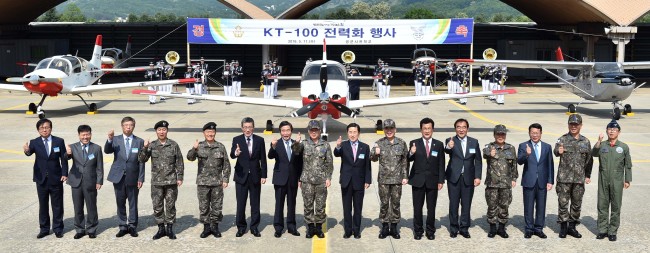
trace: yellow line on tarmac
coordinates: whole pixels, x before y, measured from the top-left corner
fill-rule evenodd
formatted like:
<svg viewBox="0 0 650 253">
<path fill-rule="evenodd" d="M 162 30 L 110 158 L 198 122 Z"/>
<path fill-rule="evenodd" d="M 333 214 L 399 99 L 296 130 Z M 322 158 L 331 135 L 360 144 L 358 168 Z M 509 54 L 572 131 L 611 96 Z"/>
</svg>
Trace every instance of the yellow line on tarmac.
<svg viewBox="0 0 650 253">
<path fill-rule="evenodd" d="M 323 231 L 325 235 L 325 238 L 319 238 L 316 236 L 313 237 L 312 242 L 312 253 L 323 253 L 327 252 L 327 242 L 329 237 L 328 232 L 327 222 L 326 222 L 322 224 L 323 230 Z M 329 212 L 329 201 L 330 195 L 329 193 L 326 199 L 326 216 Z"/>
<path fill-rule="evenodd" d="M 24 152 L 20 151 L 9 150 L 5 149 L 0 149 L 0 153 L 9 153 L 13 154 L 24 155 Z"/>
</svg>

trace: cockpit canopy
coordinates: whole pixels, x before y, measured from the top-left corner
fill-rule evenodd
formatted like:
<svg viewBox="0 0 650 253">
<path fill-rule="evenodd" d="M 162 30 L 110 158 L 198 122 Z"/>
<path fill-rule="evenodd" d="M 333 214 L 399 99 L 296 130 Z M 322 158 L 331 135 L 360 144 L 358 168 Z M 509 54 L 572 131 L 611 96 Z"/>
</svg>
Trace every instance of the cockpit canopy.
<svg viewBox="0 0 650 253">
<path fill-rule="evenodd" d="M 117 60 L 118 59 L 122 59 L 122 50 L 113 48 L 111 49 L 106 49 L 102 50 L 102 56 L 110 57 Z"/>
<path fill-rule="evenodd" d="M 594 70 L 596 74 L 601 73 L 610 73 L 612 72 L 619 73 L 623 72 L 622 66 L 619 63 L 615 62 L 599 62 L 595 64 L 594 65 L 593 70 Z"/>
<path fill-rule="evenodd" d="M 341 80 L 345 81 L 346 79 L 345 71 L 341 65 L 328 64 L 327 69 L 327 74 L 328 80 Z M 305 69 L 303 75 L 305 80 L 320 80 L 320 74 L 321 64 L 309 64 Z"/>
<path fill-rule="evenodd" d="M 414 50 L 412 59 L 415 59 L 423 57 L 436 57 L 435 53 L 433 50 L 426 48 L 420 48 L 415 50 Z"/>
<path fill-rule="evenodd" d="M 40 61 L 37 65 L 35 69 L 37 70 L 42 69 L 56 69 L 61 71 L 69 75 L 73 73 L 77 73 L 81 72 L 87 68 L 88 62 L 84 59 L 79 58 L 74 56 L 54 56 L 56 57 L 47 58 Z"/>
</svg>

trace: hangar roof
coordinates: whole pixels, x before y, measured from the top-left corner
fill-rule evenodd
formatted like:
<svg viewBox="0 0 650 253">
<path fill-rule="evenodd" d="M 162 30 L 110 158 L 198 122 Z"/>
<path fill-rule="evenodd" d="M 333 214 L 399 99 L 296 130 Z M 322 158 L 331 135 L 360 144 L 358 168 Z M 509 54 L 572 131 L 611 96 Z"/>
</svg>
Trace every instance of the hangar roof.
<svg viewBox="0 0 650 253">
<path fill-rule="evenodd" d="M 553 25 L 575 25 L 581 23 L 606 23 L 619 26 L 627 26 L 632 24 L 650 10 L 650 0 L 627 0 L 623 1 L 601 0 L 546 0 L 540 1 L 504 0 L 500 0 L 518 10 L 538 24 Z"/>
<path fill-rule="evenodd" d="M 50 9 L 55 7 L 66 0 L 22 0 L 20 1 L 0 1 L 0 25 L 18 24 L 25 25 L 31 22 Z"/>
</svg>

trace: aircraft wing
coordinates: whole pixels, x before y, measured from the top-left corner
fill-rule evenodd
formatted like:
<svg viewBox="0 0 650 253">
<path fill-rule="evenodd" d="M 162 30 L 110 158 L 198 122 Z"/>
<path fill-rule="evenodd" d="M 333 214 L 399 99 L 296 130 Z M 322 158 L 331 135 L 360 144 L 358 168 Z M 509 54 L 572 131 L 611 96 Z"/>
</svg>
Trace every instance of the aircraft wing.
<svg viewBox="0 0 650 253">
<path fill-rule="evenodd" d="M 29 91 L 21 84 L 0 84 L 0 90 L 14 91 L 18 91 L 27 92 Z"/>
<path fill-rule="evenodd" d="M 101 84 L 82 87 L 76 87 L 72 89 L 69 93 L 75 94 L 84 93 L 88 93 L 101 91 L 122 89 L 129 88 L 143 87 L 165 85 L 170 85 L 192 83 L 199 82 L 199 80 L 192 78 L 185 79 L 176 79 L 156 81 L 131 82 L 127 83 Z"/>
<path fill-rule="evenodd" d="M 650 62 L 648 61 L 642 61 L 640 62 L 620 62 L 620 63 L 624 69 L 650 69 Z"/>
<path fill-rule="evenodd" d="M 274 99 L 270 99 L 247 97 L 236 97 L 217 95 L 195 94 L 184 93 L 170 92 L 166 92 L 146 90 L 133 90 L 132 94 L 147 95 L 162 96 L 166 97 L 181 98 L 216 101 L 238 103 L 258 105 L 268 106 L 283 107 L 289 108 L 296 109 L 303 107 L 302 101 L 298 100 Z"/>
<path fill-rule="evenodd" d="M 487 65 L 495 65 L 499 64 L 504 65 L 515 68 L 536 68 L 559 69 L 575 69 L 580 70 L 588 67 L 590 68 L 594 66 L 595 62 L 576 62 L 554 61 L 539 61 L 517 60 L 490 60 L 468 59 L 455 59 L 454 62 L 461 63 L 465 63 Z"/>
<path fill-rule="evenodd" d="M 391 66 L 386 67 L 391 70 L 391 71 L 409 73 L 413 73 L 413 69 L 411 68 L 397 67 Z M 375 65 L 359 64 L 350 64 L 350 66 L 358 68 L 370 69 L 374 69 L 376 67 Z"/>
<path fill-rule="evenodd" d="M 150 69 L 149 66 L 145 66 L 147 67 L 138 67 L 120 68 L 105 68 L 101 69 L 101 71 L 108 72 L 142 72 Z M 95 70 L 97 71 L 90 71 L 93 72 L 99 72 L 99 70 Z"/>
<path fill-rule="evenodd" d="M 299 80 L 299 81 L 301 80 L 301 76 L 271 76 L 269 79 L 287 80 Z"/>
<path fill-rule="evenodd" d="M 499 90 L 480 92 L 464 93 L 450 94 L 446 94 L 423 96 L 396 97 L 392 98 L 379 99 L 357 100 L 349 101 L 348 106 L 350 109 L 354 109 L 366 107 L 377 106 L 381 106 L 393 104 L 399 104 L 421 102 L 427 102 L 432 101 L 454 99 L 474 97 L 482 97 L 503 94 L 513 94 L 517 91 L 513 89 L 507 89 L 505 90 Z"/>
<path fill-rule="evenodd" d="M 348 76 L 347 79 L 350 80 L 364 80 L 379 79 L 379 77 L 375 76 Z"/>
</svg>

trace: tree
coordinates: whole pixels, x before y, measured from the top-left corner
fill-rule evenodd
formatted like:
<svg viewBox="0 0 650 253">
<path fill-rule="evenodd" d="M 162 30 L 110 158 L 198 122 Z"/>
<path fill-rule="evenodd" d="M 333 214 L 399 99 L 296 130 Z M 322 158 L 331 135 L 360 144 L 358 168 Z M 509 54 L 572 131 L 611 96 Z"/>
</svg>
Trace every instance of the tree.
<svg viewBox="0 0 650 253">
<path fill-rule="evenodd" d="M 437 18 L 436 16 L 431 10 L 418 8 L 411 8 L 405 13 L 404 18 L 405 19 L 433 19 Z"/>
<path fill-rule="evenodd" d="M 133 23 L 138 22 L 139 22 L 139 19 L 137 15 L 132 13 L 130 13 L 127 17 L 127 22 Z"/>
<path fill-rule="evenodd" d="M 67 5 L 65 9 L 62 13 L 60 19 L 61 22 L 82 22 L 86 21 L 86 18 L 77 5 L 73 3 L 71 3 Z"/>
<path fill-rule="evenodd" d="M 60 17 L 61 16 L 57 13 L 56 8 L 52 8 L 46 12 L 37 19 L 40 22 L 55 22 L 59 21 Z"/>
<path fill-rule="evenodd" d="M 351 13 L 350 13 L 346 10 L 342 8 L 340 8 L 335 11 L 336 12 L 329 13 L 325 15 L 325 19 L 351 19 L 352 17 Z"/>
</svg>

